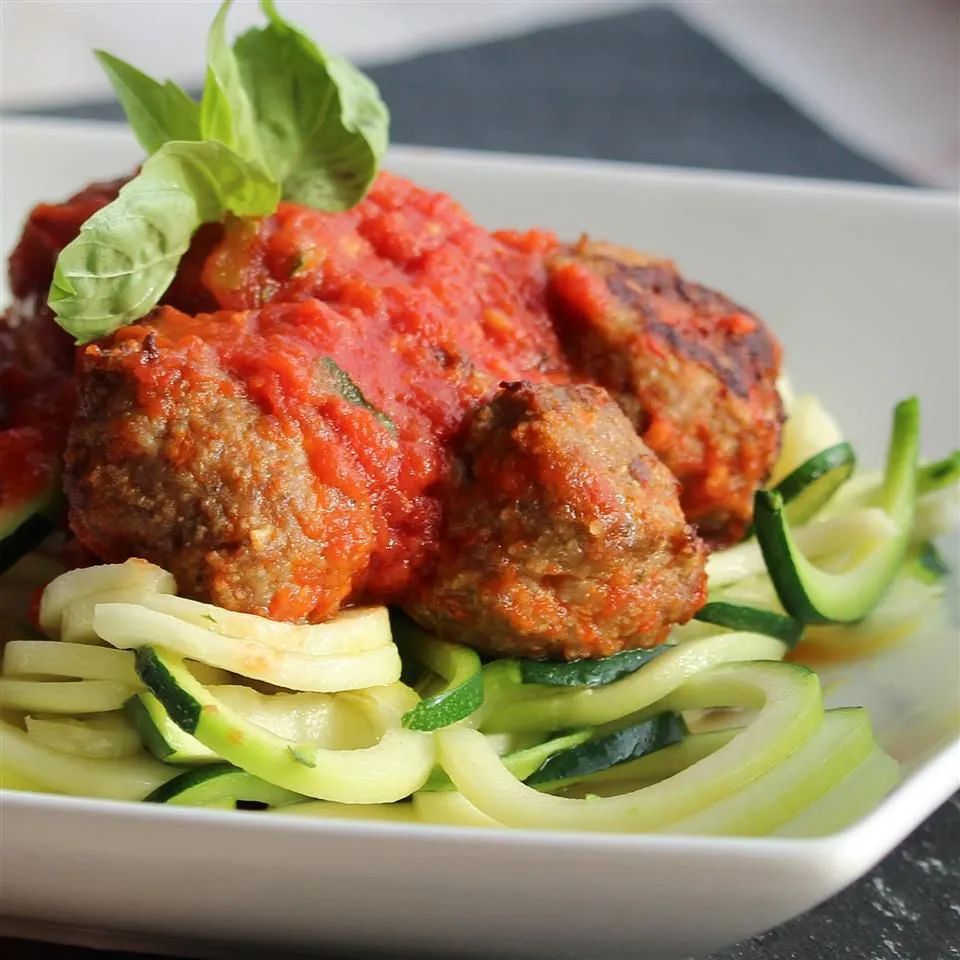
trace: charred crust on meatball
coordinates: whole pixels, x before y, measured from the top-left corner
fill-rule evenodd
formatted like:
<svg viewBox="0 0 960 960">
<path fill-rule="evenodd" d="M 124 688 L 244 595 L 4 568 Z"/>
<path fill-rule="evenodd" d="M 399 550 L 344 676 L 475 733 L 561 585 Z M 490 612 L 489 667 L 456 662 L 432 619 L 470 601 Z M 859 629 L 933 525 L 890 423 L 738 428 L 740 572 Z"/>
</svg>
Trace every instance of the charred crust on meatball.
<svg viewBox="0 0 960 960">
<path fill-rule="evenodd" d="M 668 263 L 658 263 L 648 266 L 631 266 L 609 256 L 601 257 L 608 289 L 625 307 L 641 314 L 647 331 L 666 342 L 670 349 L 711 369 L 729 389 L 746 400 L 758 378 L 758 371 L 769 368 L 776 363 L 775 345 L 767 330 L 745 309 L 717 292 L 686 280 Z M 654 298 L 662 298 L 686 305 L 699 312 L 739 318 L 741 335 L 726 340 L 722 345 L 697 335 L 688 328 L 663 321 Z"/>
<path fill-rule="evenodd" d="M 586 238 L 558 252 L 549 263 L 549 299 L 560 336 L 580 374 L 608 388 L 643 438 L 680 481 L 682 504 L 687 516 L 714 546 L 734 542 L 742 536 L 752 517 L 753 494 L 767 479 L 778 454 L 783 411 L 776 384 L 780 363 L 780 345 L 759 318 L 720 293 L 684 279 L 671 262 Z"/>
<path fill-rule="evenodd" d="M 159 359 L 160 355 L 157 345 L 156 331 L 150 331 L 144 338 L 141 344 L 141 363 L 150 363 Z"/>
</svg>

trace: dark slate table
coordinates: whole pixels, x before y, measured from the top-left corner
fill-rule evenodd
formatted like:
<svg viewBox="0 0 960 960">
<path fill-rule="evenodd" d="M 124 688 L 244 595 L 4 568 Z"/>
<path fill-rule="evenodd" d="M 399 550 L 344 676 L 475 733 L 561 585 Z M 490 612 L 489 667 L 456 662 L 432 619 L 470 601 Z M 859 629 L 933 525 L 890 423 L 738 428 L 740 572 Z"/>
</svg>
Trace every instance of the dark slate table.
<svg viewBox="0 0 960 960">
<path fill-rule="evenodd" d="M 460 49 L 434 53 L 369 69 L 392 109 L 392 140 L 403 143 L 626 160 L 882 183 L 903 183 L 901 178 L 838 142 L 674 14 L 660 9 L 644 9 Z M 867 876 L 824 905 L 775 930 L 701 960 L 960 960 L 960 800 L 953 798 Z M 3 956 L 78 960 L 143 959 L 143 955 L 43 945 L 26 940 L 0 939 Z M 54 105 L 33 114 L 120 120 L 117 104 Z M 320 952 L 317 960 L 347 960 Z"/>
</svg>

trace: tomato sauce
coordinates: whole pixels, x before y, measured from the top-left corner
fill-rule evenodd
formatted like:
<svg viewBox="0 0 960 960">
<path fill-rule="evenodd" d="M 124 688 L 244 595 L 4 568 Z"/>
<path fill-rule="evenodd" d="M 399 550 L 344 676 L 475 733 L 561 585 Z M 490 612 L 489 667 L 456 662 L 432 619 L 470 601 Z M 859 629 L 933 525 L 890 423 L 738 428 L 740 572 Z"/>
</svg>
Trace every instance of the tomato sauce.
<svg viewBox="0 0 960 960">
<path fill-rule="evenodd" d="M 138 404 L 149 413 L 189 395 L 191 371 L 210 368 L 181 358 L 213 352 L 232 389 L 255 403 L 263 415 L 304 446 L 316 483 L 343 491 L 351 504 L 367 503 L 371 524 L 354 523 L 354 542 L 341 541 L 333 552 L 345 568 L 341 577 L 328 569 L 321 583 L 310 569 L 299 571 L 290 590 L 276 596 L 270 614 L 282 619 L 321 618 L 342 598 L 325 593 L 351 583 L 350 600 L 387 601 L 408 590 L 437 545 L 441 512 L 435 494 L 450 470 L 450 445 L 468 412 L 494 395 L 503 380 L 570 380 L 570 372 L 547 312 L 544 253 L 556 248 L 556 238 L 543 231 L 491 233 L 476 225 L 452 199 L 382 173 L 367 198 L 351 211 L 333 215 L 286 203 L 264 220 L 235 219 L 198 235 L 166 300 L 179 307 L 214 307 L 195 316 L 169 305 L 115 335 L 116 342 L 153 336 L 158 362 L 141 363 L 133 353 L 127 369 L 138 385 Z M 297 517 L 303 529 L 323 538 L 338 524 L 332 507 L 320 517 Z M 349 397 L 322 370 L 330 361 L 360 389 L 367 405 Z"/>
<path fill-rule="evenodd" d="M 92 184 L 62 204 L 39 204 L 33 209 L 9 262 L 9 284 L 16 301 L 0 320 L 0 511 L 16 509 L 46 491 L 56 479 L 76 401 L 71 338 L 55 324 L 45 301 L 59 251 L 76 236 L 83 222 L 117 195 L 122 180 Z"/>
<path fill-rule="evenodd" d="M 28 502 L 44 493 L 55 481 L 75 404 L 75 385 L 70 377 L 61 377 L 45 383 L 15 368 L 0 369 L 0 397 L 4 400 L 0 422 L 0 511 L 25 506 Z"/>
</svg>

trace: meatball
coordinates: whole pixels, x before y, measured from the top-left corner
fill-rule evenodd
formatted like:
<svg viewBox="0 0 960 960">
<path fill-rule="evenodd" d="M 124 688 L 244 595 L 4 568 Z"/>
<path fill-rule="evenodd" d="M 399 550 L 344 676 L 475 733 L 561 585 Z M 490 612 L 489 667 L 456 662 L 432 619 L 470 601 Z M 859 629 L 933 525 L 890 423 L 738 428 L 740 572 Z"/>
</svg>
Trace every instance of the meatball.
<svg viewBox="0 0 960 960">
<path fill-rule="evenodd" d="M 216 354 L 198 339 L 190 346 L 157 345 L 157 334 L 150 331 L 140 341 L 127 336 L 103 346 L 88 346 L 80 356 L 80 406 L 67 443 L 65 482 L 72 528 L 83 545 L 107 563 L 140 556 L 172 570 L 181 593 L 228 608 L 288 620 L 319 620 L 333 613 L 351 589 L 354 576 L 367 565 L 371 547 L 369 503 L 315 477 L 301 438 L 281 429 L 274 417 L 264 413 L 220 367 Z"/>
<path fill-rule="evenodd" d="M 406 611 L 424 626 L 489 653 L 569 659 L 606 656 L 627 648 L 654 645 L 664 640 L 671 624 L 686 622 L 702 604 L 705 594 L 705 548 L 681 513 L 675 479 L 643 443 L 606 391 L 593 385 L 506 384 L 491 402 L 478 410 L 469 424 L 453 480 L 444 498 L 444 524 L 435 569 L 406 605 Z"/>
<path fill-rule="evenodd" d="M 780 345 L 760 319 L 721 294 L 684 279 L 671 262 L 648 257 L 620 247 L 585 240 L 554 257 L 550 265 L 550 291 L 555 318 L 570 355 L 584 376 L 608 388 L 646 442 L 681 482 L 681 504 L 687 518 L 712 545 L 739 541 L 751 521 L 754 491 L 766 480 L 778 455 L 782 410 L 776 384 L 780 363 Z"/>
</svg>

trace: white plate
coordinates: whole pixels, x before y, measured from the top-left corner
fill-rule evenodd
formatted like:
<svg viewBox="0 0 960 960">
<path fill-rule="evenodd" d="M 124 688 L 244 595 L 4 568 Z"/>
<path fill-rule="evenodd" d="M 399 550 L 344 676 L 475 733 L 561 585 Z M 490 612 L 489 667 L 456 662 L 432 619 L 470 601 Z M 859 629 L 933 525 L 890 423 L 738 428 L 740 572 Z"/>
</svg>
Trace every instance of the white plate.
<svg viewBox="0 0 960 960">
<path fill-rule="evenodd" d="M 957 787 L 960 762 L 955 716 L 960 658 L 955 627 L 934 629 L 866 662 L 835 665 L 821 672 L 831 705 L 864 704 L 870 708 L 879 739 L 903 764 L 907 779 L 874 813 L 846 831 L 824 839 L 800 841 L 573 835 L 326 822 L 4 793 L 0 813 L 0 912 L 8 916 L 134 933 L 279 945 L 306 945 L 471 957 L 673 958 L 704 953 L 776 925 L 832 895 L 872 866 Z M 954 197 L 923 192 L 599 164 L 397 148 L 390 166 L 430 186 L 450 191 L 487 225 L 546 225 L 569 237 L 583 232 L 673 256 L 690 275 L 750 305 L 770 321 L 782 338 L 795 384 L 820 394 L 837 414 L 866 462 L 880 459 L 893 401 L 915 391 L 923 400 L 925 452 L 940 455 L 958 444 L 960 252 Z M 105 125 L 15 122 L 2 126 L 2 249 L 9 250 L 29 205 L 41 198 L 58 199 L 91 179 L 123 173 L 139 156 L 128 133 Z"/>
</svg>

